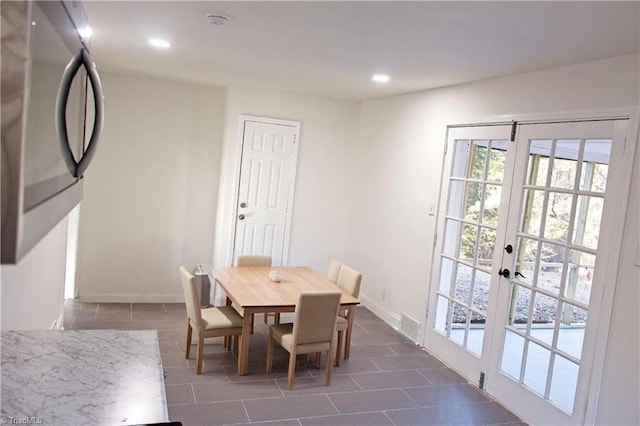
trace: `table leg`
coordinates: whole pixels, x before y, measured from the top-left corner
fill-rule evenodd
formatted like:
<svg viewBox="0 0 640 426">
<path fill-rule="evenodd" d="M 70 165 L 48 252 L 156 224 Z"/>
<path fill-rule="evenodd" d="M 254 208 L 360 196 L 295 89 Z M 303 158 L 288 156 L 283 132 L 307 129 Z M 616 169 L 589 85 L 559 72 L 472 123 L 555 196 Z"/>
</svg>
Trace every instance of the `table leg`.
<svg viewBox="0 0 640 426">
<path fill-rule="evenodd" d="M 249 350 L 250 340 L 252 329 L 252 322 L 253 312 L 249 312 L 245 309 L 244 313 L 242 333 L 240 337 L 239 347 L 238 352 L 238 361 L 237 374 L 240 376 L 248 374 L 248 368 Z"/>
</svg>

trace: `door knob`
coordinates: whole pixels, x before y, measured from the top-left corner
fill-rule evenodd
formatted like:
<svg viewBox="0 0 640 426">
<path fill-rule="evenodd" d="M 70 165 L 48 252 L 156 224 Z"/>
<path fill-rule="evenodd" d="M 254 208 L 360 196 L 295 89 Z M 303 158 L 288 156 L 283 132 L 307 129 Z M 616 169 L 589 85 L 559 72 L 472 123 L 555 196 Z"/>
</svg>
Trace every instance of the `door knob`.
<svg viewBox="0 0 640 426">
<path fill-rule="evenodd" d="M 245 215 L 244 214 L 240 214 L 238 217 L 239 220 L 243 220 L 245 219 Z"/>
<path fill-rule="evenodd" d="M 510 277 L 510 273 L 509 269 L 505 269 L 507 268 L 503 269 L 500 269 L 498 273 L 499 275 L 505 277 L 503 278 L 508 278 Z"/>
<path fill-rule="evenodd" d="M 505 251 L 510 254 L 513 252 L 513 248 L 510 244 L 505 247 L 504 248 Z"/>
<path fill-rule="evenodd" d="M 241 202 L 240 205 L 241 208 L 246 208 L 247 206 L 246 202 Z"/>
</svg>

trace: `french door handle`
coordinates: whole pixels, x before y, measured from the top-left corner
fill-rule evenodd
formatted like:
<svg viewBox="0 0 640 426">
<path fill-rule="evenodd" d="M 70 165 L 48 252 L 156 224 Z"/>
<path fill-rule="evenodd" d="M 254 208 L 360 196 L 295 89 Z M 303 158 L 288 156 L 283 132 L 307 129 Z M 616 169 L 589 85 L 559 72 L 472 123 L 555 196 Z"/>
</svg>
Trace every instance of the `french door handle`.
<svg viewBox="0 0 640 426">
<path fill-rule="evenodd" d="M 505 278 L 509 278 L 510 276 L 510 270 L 505 268 L 506 269 L 500 269 L 498 273 L 499 275 L 504 277 Z"/>
<path fill-rule="evenodd" d="M 521 272 L 517 271 L 514 274 L 516 277 L 519 276 L 524 279 L 526 279 L 526 278 Z"/>
<path fill-rule="evenodd" d="M 238 217 L 239 220 L 243 220 L 245 219 L 245 215 L 244 214 L 240 214 Z"/>
<path fill-rule="evenodd" d="M 510 254 L 513 252 L 513 248 L 511 244 L 510 244 L 505 247 L 504 248 L 505 251 Z"/>
</svg>

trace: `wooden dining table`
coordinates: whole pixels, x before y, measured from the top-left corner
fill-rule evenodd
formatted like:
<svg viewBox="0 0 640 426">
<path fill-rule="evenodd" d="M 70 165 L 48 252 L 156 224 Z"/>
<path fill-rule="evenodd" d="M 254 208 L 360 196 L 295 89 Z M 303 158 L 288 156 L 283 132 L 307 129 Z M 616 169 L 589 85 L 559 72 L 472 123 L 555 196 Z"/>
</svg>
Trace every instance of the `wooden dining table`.
<svg viewBox="0 0 640 426">
<path fill-rule="evenodd" d="M 241 376 L 248 374 L 250 337 L 252 333 L 252 316 L 257 313 L 278 312 L 294 312 L 297 301 L 301 292 L 325 291 L 337 291 L 342 293 L 340 304 L 344 307 L 359 305 L 359 300 L 346 292 L 339 286 L 309 267 L 271 267 L 238 266 L 222 268 L 216 275 L 215 280 L 227 294 L 227 304 L 233 304 L 243 316 L 243 322 L 242 333 L 239 341 L 237 374 Z M 281 274 L 280 282 L 274 282 L 268 277 L 272 270 L 278 270 Z M 347 321 L 352 325 L 356 309 L 348 309 Z"/>
</svg>

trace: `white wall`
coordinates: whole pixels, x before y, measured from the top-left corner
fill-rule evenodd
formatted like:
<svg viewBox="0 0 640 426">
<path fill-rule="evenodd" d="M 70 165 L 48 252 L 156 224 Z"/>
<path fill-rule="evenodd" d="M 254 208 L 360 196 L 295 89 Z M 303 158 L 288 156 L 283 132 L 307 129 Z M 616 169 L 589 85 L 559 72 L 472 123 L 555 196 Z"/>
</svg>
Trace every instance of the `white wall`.
<svg viewBox="0 0 640 426">
<path fill-rule="evenodd" d="M 359 103 L 355 102 L 246 87 L 231 87 L 228 92 L 223 163 L 215 246 L 214 265 L 216 269 L 231 264 L 230 253 L 233 213 L 233 187 L 237 175 L 236 160 L 240 141 L 238 131 L 241 114 L 283 119 L 301 122 L 301 128 L 289 255 L 289 265 L 309 265 L 321 271 L 327 270 L 331 257 L 340 259 L 345 257 L 348 220 L 347 207 L 350 201 L 355 165 L 357 126 L 359 115 Z"/>
<path fill-rule="evenodd" d="M 17 329 L 48 330 L 56 323 L 55 328 L 60 329 L 63 325 L 64 282 L 65 274 L 67 230 L 67 219 L 65 218 L 57 225 L 15 265 L 4 265 L 0 266 L 1 284 L 1 330 L 8 330 Z"/>
<path fill-rule="evenodd" d="M 638 106 L 639 82 L 638 55 L 629 55 L 595 62 L 428 91 L 363 103 L 358 141 L 356 188 L 350 210 L 349 240 L 346 261 L 363 272 L 362 297 L 366 304 L 396 327 L 400 313 L 404 312 L 424 323 L 435 219 L 426 213 L 429 203 L 437 200 L 446 125 L 465 121 L 503 115 Z M 631 419 L 638 423 L 638 342 L 639 326 L 637 318 L 638 272 L 628 259 L 622 261 L 614 309 L 620 311 L 614 315 L 603 389 L 600 404 L 602 408 L 599 419 L 608 424 Z M 637 244 L 637 206 L 628 216 L 636 221 L 634 225 L 627 225 Z M 640 189 L 636 180 L 632 190 L 636 197 Z M 622 402 L 634 400 L 635 404 Z"/>
<path fill-rule="evenodd" d="M 640 147 L 637 147 L 636 152 L 633 177 L 625 226 L 625 230 L 618 274 L 618 279 L 610 328 L 602 390 L 596 424 L 621 425 L 640 425 L 640 357 L 640 316 L 639 312 L 640 300 L 640 154 Z"/>
<path fill-rule="evenodd" d="M 106 73 L 102 73 L 105 101 L 105 118 L 104 131 L 95 159 L 85 175 L 85 195 L 80 212 L 79 249 L 77 283 L 79 299 L 90 301 L 143 301 L 147 302 L 178 301 L 183 299 L 178 272 L 179 264 L 194 269 L 196 262 L 210 263 L 216 214 L 215 210 L 220 170 L 220 155 L 225 95 L 223 89 Z"/>
</svg>

